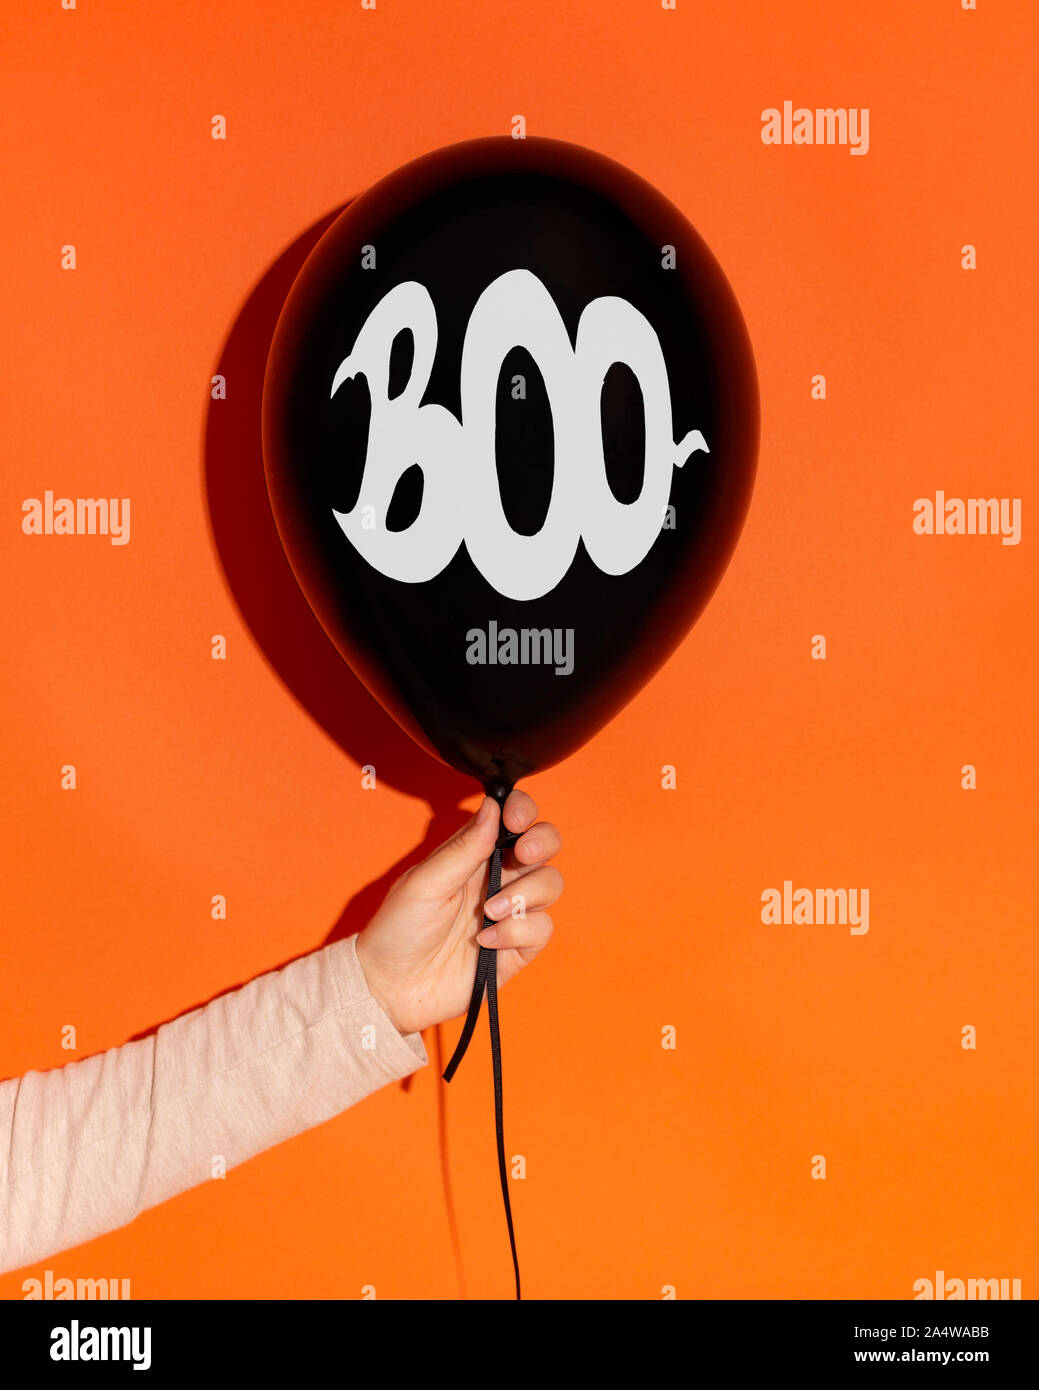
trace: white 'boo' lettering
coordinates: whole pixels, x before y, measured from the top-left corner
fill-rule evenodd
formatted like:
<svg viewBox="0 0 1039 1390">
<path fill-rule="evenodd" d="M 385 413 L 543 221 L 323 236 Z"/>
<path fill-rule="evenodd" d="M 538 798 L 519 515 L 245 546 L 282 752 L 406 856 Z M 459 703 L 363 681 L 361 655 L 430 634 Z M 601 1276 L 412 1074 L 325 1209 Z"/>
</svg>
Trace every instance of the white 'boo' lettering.
<svg viewBox="0 0 1039 1390">
<path fill-rule="evenodd" d="M 368 563 L 388 577 L 410 583 L 425 582 L 440 573 L 464 541 L 473 564 L 498 593 L 515 600 L 533 600 L 552 590 L 567 572 L 582 537 L 592 561 L 606 574 L 625 574 L 644 559 L 664 523 L 673 467 L 681 467 L 695 450 L 710 451 L 700 431 L 690 431 L 676 446 L 665 363 L 656 333 L 644 316 L 622 297 L 594 298 L 582 312 L 573 349 L 554 300 L 534 273 L 517 268 L 498 277 L 480 295 L 467 326 L 460 369 L 462 423 L 440 404 L 420 404 L 432 368 L 438 338 L 435 308 L 426 287 L 412 280 L 395 286 L 372 310 L 333 379 L 331 394 L 359 372 L 367 379 L 372 403 L 368 445 L 360 493 L 351 512 L 333 512 L 345 536 Z M 555 467 L 549 510 L 542 528 L 532 536 L 517 534 L 502 511 L 495 461 L 495 402 L 501 363 L 514 346 L 523 346 L 537 363 L 548 393 L 554 431 Z M 634 503 L 618 503 L 606 477 L 599 397 L 607 371 L 616 362 L 627 364 L 639 382 L 645 408 L 645 464 L 642 491 Z M 421 508 L 412 525 L 398 532 L 362 525 L 366 516 L 384 520 L 400 476 L 416 463 L 425 475 Z M 407 327 L 414 337 L 414 360 L 408 383 L 400 394 L 388 400 L 389 360 L 394 338 Z"/>
</svg>

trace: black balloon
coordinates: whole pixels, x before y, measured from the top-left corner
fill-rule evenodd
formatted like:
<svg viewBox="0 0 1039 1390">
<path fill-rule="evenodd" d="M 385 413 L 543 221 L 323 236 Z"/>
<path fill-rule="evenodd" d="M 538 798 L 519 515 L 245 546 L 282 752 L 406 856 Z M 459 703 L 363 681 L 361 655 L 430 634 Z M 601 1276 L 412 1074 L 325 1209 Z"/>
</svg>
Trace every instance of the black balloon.
<svg viewBox="0 0 1039 1390">
<path fill-rule="evenodd" d="M 671 654 L 707 603 L 732 553 L 750 501 L 758 439 L 758 398 L 750 344 L 735 297 L 714 257 L 683 215 L 643 179 L 597 154 L 556 140 L 501 138 L 470 141 L 430 154 L 388 176 L 348 205 L 311 253 L 287 298 L 272 345 L 264 388 L 263 437 L 268 489 L 279 534 L 302 590 L 334 644 L 372 693 L 422 746 L 499 796 L 523 776 L 559 762 L 599 730 Z M 416 327 L 394 332 L 395 308 Z M 609 365 L 614 349 L 635 363 Z"/>
</svg>

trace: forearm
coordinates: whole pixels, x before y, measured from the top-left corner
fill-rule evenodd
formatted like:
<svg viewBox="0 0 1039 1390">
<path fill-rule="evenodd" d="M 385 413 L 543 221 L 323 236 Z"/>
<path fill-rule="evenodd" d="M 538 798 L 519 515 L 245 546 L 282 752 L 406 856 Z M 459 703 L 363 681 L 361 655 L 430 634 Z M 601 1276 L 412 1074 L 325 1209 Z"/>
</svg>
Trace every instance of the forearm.
<svg viewBox="0 0 1039 1390">
<path fill-rule="evenodd" d="M 308 955 L 160 1028 L 155 1035 L 46 1073 L 31 1072 L 0 1084 L 0 1271 L 15 1269 L 130 1222 L 140 1212 L 212 1177 L 221 1159 L 227 1169 L 339 1113 L 383 1085 L 409 1074 L 428 1060 L 419 1034 L 402 1037 L 370 994 L 351 938 Z"/>
</svg>

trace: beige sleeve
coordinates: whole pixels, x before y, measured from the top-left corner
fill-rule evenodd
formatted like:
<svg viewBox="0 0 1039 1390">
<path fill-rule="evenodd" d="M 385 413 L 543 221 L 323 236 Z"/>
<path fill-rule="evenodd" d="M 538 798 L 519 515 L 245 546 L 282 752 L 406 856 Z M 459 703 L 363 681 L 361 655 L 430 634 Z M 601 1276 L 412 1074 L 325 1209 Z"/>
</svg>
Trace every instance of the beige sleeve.
<svg viewBox="0 0 1039 1390">
<path fill-rule="evenodd" d="M 211 1178 L 220 1155 L 228 1169 L 342 1111 L 376 1090 L 429 1062 L 420 1034 L 402 1037 L 369 991 L 352 937 L 325 947 L 159 1028 L 156 1034 L 51 1071 L 30 1073 L 0 1083 L 0 1272 L 14 1270 L 130 1222 L 141 1212 Z"/>
</svg>

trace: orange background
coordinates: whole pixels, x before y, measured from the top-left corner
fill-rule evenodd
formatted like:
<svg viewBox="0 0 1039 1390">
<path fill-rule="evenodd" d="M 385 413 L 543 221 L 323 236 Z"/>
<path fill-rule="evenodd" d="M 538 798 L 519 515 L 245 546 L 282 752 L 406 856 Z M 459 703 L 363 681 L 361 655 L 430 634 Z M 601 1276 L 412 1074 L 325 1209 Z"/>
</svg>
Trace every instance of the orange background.
<svg viewBox="0 0 1039 1390">
<path fill-rule="evenodd" d="M 112 1046 L 365 920 L 399 862 L 447 835 L 476 797 L 407 742 L 346 673 L 288 581 L 257 491 L 259 377 L 274 315 L 301 257 L 297 238 L 378 177 L 431 148 L 511 126 L 588 145 L 636 169 L 685 210 L 723 265 L 745 313 L 759 369 L 763 425 L 758 484 L 742 542 L 713 602 L 675 658 L 593 744 L 528 786 L 565 838 L 554 945 L 503 997 L 507 1148 L 528 1161 L 512 1192 L 528 1297 L 707 1297 L 910 1298 L 917 1277 L 1020 1277 L 1026 1299 L 1037 1291 L 1036 787 L 1034 514 L 1036 257 L 1035 8 L 1031 0 L 861 4 L 627 0 L 428 0 L 191 3 L 22 5 L 2 63 L 11 169 L 3 225 L 4 906 L 0 983 L 0 1076 L 62 1065 L 61 1026 L 76 1024 L 80 1056 Z M 131 1278 L 133 1297 L 343 1297 L 510 1297 L 511 1272 L 498 1191 L 485 1023 L 455 1082 L 442 1088 L 434 1064 L 334 1120 L 80 1248 L 0 1279 L 0 1296 L 19 1299 L 28 1274 Z M 912 502 L 941 488 L 950 496 L 1022 497 L 1022 542 L 913 535 Z M 132 497 L 131 543 L 22 535 L 21 500 L 56 495 Z M 783 103 L 870 108 L 870 151 L 763 146 L 760 112 Z M 760 893 L 790 878 L 797 886 L 870 887 L 871 931 L 762 925 Z M 227 373 L 228 400 L 210 404 L 210 376 Z M 362 763 L 380 769 L 378 791 L 360 790 Z M 212 634 L 228 636 L 229 660 L 210 660 Z M 228 921 L 210 920 L 212 894 L 227 894 Z M 960 269 L 963 243 L 978 246 L 978 270 Z M 62 792 L 58 769 L 71 761 L 80 785 Z M 809 398 L 815 372 L 827 374 L 829 399 Z M 813 634 L 827 636 L 828 660 L 809 659 Z M 662 764 L 677 766 L 678 790 L 660 789 Z M 827 1156 L 827 1181 L 810 1180 L 812 1155 Z M 213 114 L 227 117 L 227 142 L 209 138 Z M 59 268 L 63 244 L 76 244 L 78 269 Z M 966 762 L 978 766 L 978 790 L 960 788 Z M 977 1026 L 977 1052 L 960 1048 L 963 1025 Z M 443 1139 L 456 1223 L 444 1198 Z"/>
</svg>

